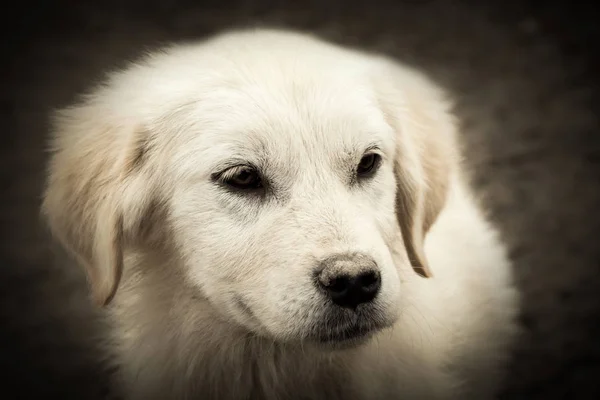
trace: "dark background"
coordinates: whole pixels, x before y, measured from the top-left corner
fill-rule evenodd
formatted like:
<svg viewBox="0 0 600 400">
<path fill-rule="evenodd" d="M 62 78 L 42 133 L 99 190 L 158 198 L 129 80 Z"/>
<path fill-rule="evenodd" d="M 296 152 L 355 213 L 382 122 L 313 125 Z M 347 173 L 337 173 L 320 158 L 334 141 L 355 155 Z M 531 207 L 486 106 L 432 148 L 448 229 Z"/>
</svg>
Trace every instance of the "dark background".
<svg viewBox="0 0 600 400">
<path fill-rule="evenodd" d="M 0 250 L 0 385 L 3 399 L 31 398 L 98 399 L 105 393 L 106 374 L 100 367 L 100 354 L 93 346 L 103 329 L 87 299 L 82 272 L 69 266 L 52 250 L 38 216 L 45 155 L 48 110 L 68 103 L 108 68 L 115 68 L 143 51 L 169 40 L 198 38 L 227 27 L 258 24 L 293 27 L 321 34 L 333 40 L 384 52 L 424 69 L 455 94 L 468 161 L 475 169 L 474 187 L 483 195 L 510 248 L 519 285 L 524 295 L 523 324 L 527 331 L 519 345 L 504 392 L 505 399 L 600 399 L 600 261 L 600 193 L 599 86 L 598 15 L 592 2 L 415 1 L 264 1 L 82 1 L 23 1 L 5 6 L 1 14 L 0 74 L 0 218 L 2 237 Z"/>
</svg>

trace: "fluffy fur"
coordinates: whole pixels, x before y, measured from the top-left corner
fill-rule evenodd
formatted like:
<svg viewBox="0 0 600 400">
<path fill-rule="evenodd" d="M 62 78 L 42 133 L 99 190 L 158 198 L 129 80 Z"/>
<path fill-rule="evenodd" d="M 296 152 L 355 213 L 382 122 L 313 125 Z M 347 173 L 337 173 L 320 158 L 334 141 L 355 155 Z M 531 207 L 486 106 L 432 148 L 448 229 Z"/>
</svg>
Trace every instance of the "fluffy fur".
<svg viewBox="0 0 600 400">
<path fill-rule="evenodd" d="M 69 109 L 58 112 L 43 211 L 55 236 L 86 269 L 94 301 L 104 306 L 115 328 L 107 342 L 119 365 L 119 384 L 128 399 L 479 399 L 491 399 L 498 387 L 516 328 L 517 301 L 505 248 L 469 189 L 456 136 L 456 124 L 441 90 L 419 73 L 385 57 L 343 48 L 300 33 L 269 30 L 229 32 L 200 43 L 174 45 L 109 75 L 105 83 Z M 374 301 L 349 311 L 331 304 L 314 283 L 314 270 L 325 259 L 340 254 L 370 258 L 381 275 L 381 289 Z M 232 190 L 221 177 L 247 165 L 258 170 L 266 185 L 260 193 Z M 356 166 L 366 152 L 376 152 L 382 160 L 372 178 L 357 179 Z M 351 340 L 319 340 L 358 328 L 366 334 Z"/>
</svg>

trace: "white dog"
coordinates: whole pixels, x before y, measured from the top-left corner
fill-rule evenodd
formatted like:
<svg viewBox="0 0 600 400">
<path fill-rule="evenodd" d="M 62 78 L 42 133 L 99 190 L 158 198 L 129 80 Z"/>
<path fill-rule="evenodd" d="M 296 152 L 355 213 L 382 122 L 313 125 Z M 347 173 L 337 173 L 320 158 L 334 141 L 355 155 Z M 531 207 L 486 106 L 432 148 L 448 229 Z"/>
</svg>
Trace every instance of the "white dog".
<svg viewBox="0 0 600 400">
<path fill-rule="evenodd" d="M 303 34 L 273 30 L 229 32 L 200 43 L 173 46 L 151 55 L 110 77 L 76 105 L 58 113 L 43 211 L 56 238 L 85 266 L 95 302 L 105 305 L 114 327 L 114 337 L 106 338 L 120 366 L 119 381 L 128 399 L 490 399 L 497 390 L 517 329 L 515 319 L 518 303 L 505 248 L 470 191 L 455 136 L 455 122 L 439 89 L 422 75 L 387 58 L 337 46 Z"/>
</svg>

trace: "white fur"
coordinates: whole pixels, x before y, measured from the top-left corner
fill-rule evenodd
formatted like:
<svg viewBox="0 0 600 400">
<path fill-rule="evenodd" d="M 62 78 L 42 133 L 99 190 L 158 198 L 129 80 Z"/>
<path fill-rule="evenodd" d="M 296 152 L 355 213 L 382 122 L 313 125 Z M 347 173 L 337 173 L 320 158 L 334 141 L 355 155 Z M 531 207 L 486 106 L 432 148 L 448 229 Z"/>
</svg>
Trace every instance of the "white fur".
<svg viewBox="0 0 600 400">
<path fill-rule="evenodd" d="M 339 47 L 302 34 L 269 30 L 230 32 L 200 43 L 173 46 L 109 75 L 107 82 L 57 118 L 44 210 L 54 234 L 86 267 L 95 299 L 105 305 L 114 324 L 113 337 L 107 340 L 120 366 L 119 381 L 130 399 L 457 399 L 491 399 L 497 389 L 516 330 L 517 299 L 504 246 L 470 192 L 455 138 L 455 123 L 440 90 L 423 75 L 386 58 Z M 376 261 L 382 276 L 382 289 L 375 302 L 378 329 L 368 341 L 337 348 L 313 342 L 308 335 L 315 329 L 328 329 L 323 300 L 311 280 L 311 270 L 327 255 L 360 251 Z M 251 198 L 228 191 L 214 182 L 214 172 L 230 159 L 259 164 L 272 184 L 267 198 Z M 384 162 L 373 179 L 356 185 L 350 178 L 366 147 L 376 144 Z M 407 248 L 413 242 L 415 257 L 434 275 L 426 279 L 416 274 L 408 261 Z"/>
</svg>

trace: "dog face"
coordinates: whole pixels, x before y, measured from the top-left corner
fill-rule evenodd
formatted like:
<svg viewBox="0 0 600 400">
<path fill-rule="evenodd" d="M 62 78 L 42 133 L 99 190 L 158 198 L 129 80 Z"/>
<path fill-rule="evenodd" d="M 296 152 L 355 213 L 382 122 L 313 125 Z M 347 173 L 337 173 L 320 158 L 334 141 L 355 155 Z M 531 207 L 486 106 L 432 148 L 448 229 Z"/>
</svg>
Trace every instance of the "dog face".
<svg viewBox="0 0 600 400">
<path fill-rule="evenodd" d="M 276 93 L 262 82 L 216 91 L 204 104 L 194 104 L 185 113 L 189 125 L 170 165 L 174 190 L 169 203 L 169 220 L 191 279 L 215 305 L 249 328 L 283 339 L 310 338 L 327 341 L 328 336 L 343 336 L 346 329 L 365 329 L 390 323 L 396 316 L 399 291 L 399 277 L 389 250 L 397 236 L 398 226 L 395 214 L 394 134 L 376 107 L 360 95 L 351 94 L 344 86 L 317 81 L 310 85 L 282 80 Z M 228 104 L 227 110 L 214 108 L 213 104 Z M 323 330 L 323 326 L 339 326 L 339 330 Z M 330 286 L 337 283 L 340 287 L 337 295 Z M 210 120 L 210 126 L 198 120 Z"/>
<path fill-rule="evenodd" d="M 444 203 L 451 153 L 451 124 L 439 95 L 426 80 L 385 60 L 348 51 L 300 35 L 271 32 L 226 34 L 203 45 L 172 48 L 111 78 L 105 88 L 96 90 L 82 105 L 63 112 L 59 120 L 44 209 L 55 235 L 86 265 L 97 301 L 105 303 L 115 294 L 123 265 L 123 252 L 132 243 L 138 246 L 151 236 L 167 236 L 174 259 L 180 260 L 187 280 L 227 319 L 254 332 L 282 341 L 356 342 L 393 323 L 401 310 L 401 272 L 412 267 L 424 276 L 430 275 L 422 249 L 425 235 Z M 160 208 L 160 221 L 148 216 Z"/>
</svg>

